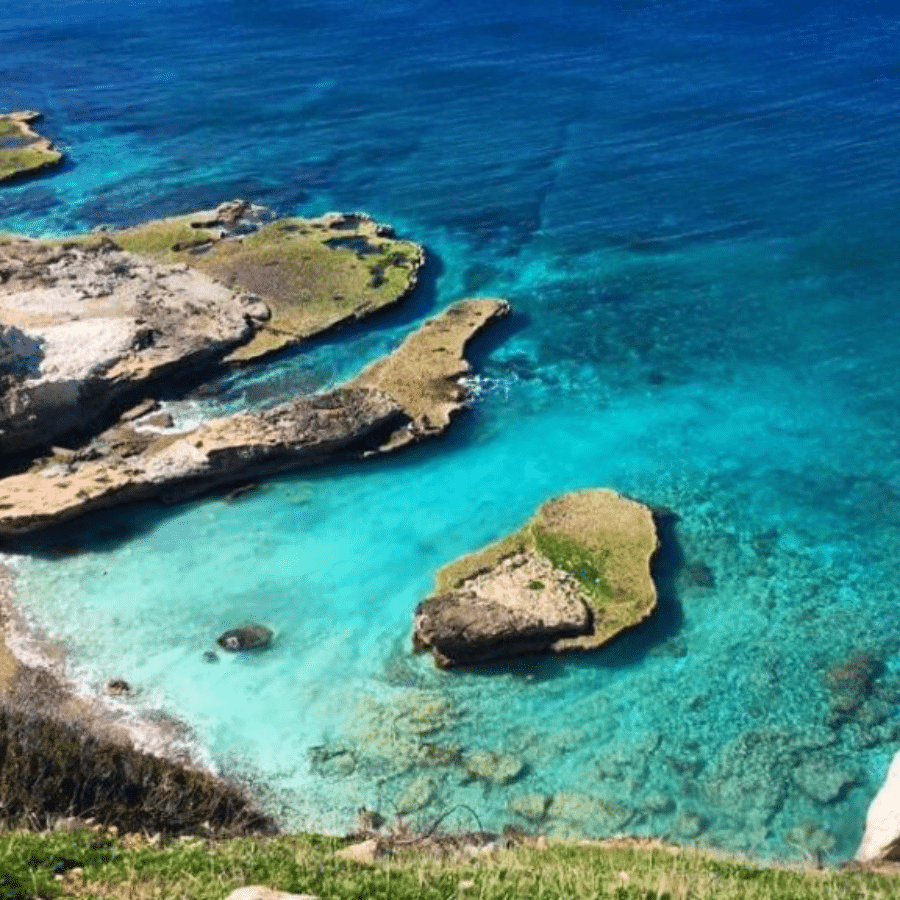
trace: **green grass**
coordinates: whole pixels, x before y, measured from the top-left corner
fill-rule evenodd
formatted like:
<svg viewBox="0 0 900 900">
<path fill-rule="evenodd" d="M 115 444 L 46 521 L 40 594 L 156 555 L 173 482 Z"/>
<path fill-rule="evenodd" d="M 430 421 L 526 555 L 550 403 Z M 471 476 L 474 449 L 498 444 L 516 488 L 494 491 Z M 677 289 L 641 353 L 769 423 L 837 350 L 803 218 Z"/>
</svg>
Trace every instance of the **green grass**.
<svg viewBox="0 0 900 900">
<path fill-rule="evenodd" d="M 0 182 L 44 168 L 58 164 L 62 160 L 62 156 L 58 151 L 26 146 L 21 148 L 0 148 Z"/>
<path fill-rule="evenodd" d="M 650 510 L 607 490 L 587 490 L 573 492 L 547 501 L 522 529 L 494 544 L 459 559 L 440 570 L 436 579 L 436 593 L 450 592 L 473 576 L 490 570 L 505 558 L 519 552 L 535 552 L 545 558 L 556 568 L 570 574 L 578 581 L 584 600 L 591 605 L 594 615 L 594 630 L 590 635 L 559 639 L 554 648 L 560 651 L 593 649 L 606 643 L 624 630 L 640 624 L 656 606 L 656 593 L 648 564 L 656 546 L 656 531 Z"/>
<path fill-rule="evenodd" d="M 22 134 L 22 129 L 18 123 L 8 119 L 0 118 L 0 137 L 7 137 L 16 136 Z"/>
<path fill-rule="evenodd" d="M 600 900 L 877 900 L 900 894 L 900 876 L 894 873 L 857 870 L 770 867 L 714 856 L 698 851 L 647 844 L 557 844 L 541 849 L 523 846 L 473 854 L 460 851 L 444 858 L 413 849 L 363 865 L 339 859 L 335 853 L 346 843 L 337 839 L 308 835 L 210 842 L 199 839 L 156 841 L 126 835 L 121 839 L 83 829 L 39 834 L 19 831 L 0 833 L 0 897 L 153 898 L 190 898 L 194 900 L 220 900 L 237 887 L 256 883 L 287 892 L 314 894 L 324 900 L 389 900 Z"/>
<path fill-rule="evenodd" d="M 269 306 L 272 316 L 251 341 L 228 357 L 233 362 L 248 362 L 400 301 L 413 288 L 423 254 L 418 245 L 379 234 L 377 224 L 362 219 L 343 229 L 331 228 L 328 219 L 281 219 L 268 224 L 238 240 L 220 241 L 218 228 L 194 228 L 191 223 L 198 220 L 197 213 L 155 221 L 113 233 L 111 237 L 123 249 L 170 263 L 183 262 L 203 271 L 222 282 L 257 295 Z M 366 252 L 359 252 L 346 244 L 357 240 Z M 191 249 L 203 245 L 204 252 L 192 254 Z"/>
<path fill-rule="evenodd" d="M 570 573 L 578 582 L 583 590 L 597 603 L 604 604 L 613 598 L 613 592 L 604 574 L 608 564 L 609 552 L 586 546 L 574 539 L 555 533 L 548 528 L 535 525 L 533 529 L 534 543 L 537 550 L 557 568 Z"/>
</svg>

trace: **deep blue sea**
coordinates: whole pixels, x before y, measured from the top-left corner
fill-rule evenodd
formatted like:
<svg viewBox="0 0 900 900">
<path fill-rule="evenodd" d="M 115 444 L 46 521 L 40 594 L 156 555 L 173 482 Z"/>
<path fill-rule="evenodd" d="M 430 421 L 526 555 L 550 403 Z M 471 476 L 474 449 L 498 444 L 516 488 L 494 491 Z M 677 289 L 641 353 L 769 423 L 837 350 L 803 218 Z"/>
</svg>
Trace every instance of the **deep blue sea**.
<svg viewBox="0 0 900 900">
<path fill-rule="evenodd" d="M 176 413 L 190 419 L 333 385 L 394 345 L 421 319 L 464 295 L 506 296 L 517 310 L 509 326 L 479 347 L 474 406 L 448 438 L 386 460 L 277 479 L 237 503 L 215 498 L 175 508 L 142 507 L 86 519 L 17 551 L 21 603 L 38 630 L 67 649 L 70 675 L 97 691 L 112 676 L 136 686 L 124 709 L 179 716 L 191 727 L 198 752 L 220 771 L 250 780 L 287 827 L 348 830 L 362 805 L 405 818 L 463 828 L 525 824 L 508 807 L 524 794 L 562 794 L 551 835 L 649 834 L 772 858 L 852 855 L 870 802 L 900 741 L 900 632 L 896 578 L 900 547 L 900 252 L 900 13 L 872 0 L 779 3 L 772 0 L 479 0 L 318 0 L 90 0 L 36 0 L 0 16 L 0 109 L 36 108 L 70 160 L 61 172 L 1 192 L 0 230 L 56 235 L 200 208 L 240 195 L 287 215 L 363 209 L 428 247 L 431 261 L 421 291 L 404 312 L 225 381 L 214 399 L 172 398 Z M 411 613 L 442 564 L 516 528 L 550 495 L 585 486 L 610 487 L 672 511 L 662 605 L 650 624 L 596 655 L 443 674 L 410 652 Z M 519 782 L 490 788 L 464 779 L 460 768 L 433 764 L 456 750 L 513 753 L 528 766 Z M 251 618 L 278 629 L 270 652 L 206 663 L 202 656 L 222 630 Z"/>
</svg>

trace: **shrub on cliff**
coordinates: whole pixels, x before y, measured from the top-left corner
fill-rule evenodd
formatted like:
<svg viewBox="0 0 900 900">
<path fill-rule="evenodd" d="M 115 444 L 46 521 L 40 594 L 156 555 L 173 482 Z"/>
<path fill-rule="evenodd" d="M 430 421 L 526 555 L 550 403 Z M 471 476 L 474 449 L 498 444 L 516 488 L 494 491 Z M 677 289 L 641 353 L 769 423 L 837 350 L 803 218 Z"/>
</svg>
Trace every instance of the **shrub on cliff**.
<svg viewBox="0 0 900 900">
<path fill-rule="evenodd" d="M 42 824 L 57 816 L 91 817 L 100 823 L 114 825 L 123 831 L 178 833 L 204 831 L 223 834 L 274 833 L 274 823 L 232 783 L 92 734 L 82 726 L 0 705 L 0 819 L 11 825 L 25 821 Z"/>
</svg>

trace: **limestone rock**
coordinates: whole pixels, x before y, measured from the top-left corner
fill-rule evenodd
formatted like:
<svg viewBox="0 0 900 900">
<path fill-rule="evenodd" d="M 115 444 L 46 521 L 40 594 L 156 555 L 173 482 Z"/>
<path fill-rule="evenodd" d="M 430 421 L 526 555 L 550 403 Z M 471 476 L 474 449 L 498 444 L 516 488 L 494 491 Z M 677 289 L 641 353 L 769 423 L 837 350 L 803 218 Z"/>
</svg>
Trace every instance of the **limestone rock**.
<svg viewBox="0 0 900 900">
<path fill-rule="evenodd" d="M 306 894 L 298 894 L 290 893 L 274 890 L 264 886 L 246 886 L 235 890 L 224 899 L 227 900 L 320 900 L 316 895 Z"/>
<path fill-rule="evenodd" d="M 900 751 L 894 757 L 889 768 L 886 779 L 870 805 L 867 813 L 864 834 L 855 856 L 858 861 L 869 862 L 883 860 L 900 861 Z"/>
<path fill-rule="evenodd" d="M 336 852 L 335 855 L 337 858 L 365 865 L 374 863 L 378 853 L 378 843 L 376 839 L 370 839 L 356 844 L 351 845 Z"/>
<path fill-rule="evenodd" d="M 588 649 L 602 645 L 645 619 L 656 606 L 656 590 L 650 574 L 650 561 L 657 547 L 656 529 L 651 509 L 611 491 L 593 490 L 564 495 L 547 502 L 522 530 L 501 541 L 450 565 L 437 574 L 438 592 L 418 605 L 414 616 L 413 645 L 416 650 L 430 650 L 439 666 L 446 668 L 524 654 Z"/>
<path fill-rule="evenodd" d="M 48 139 L 32 129 L 31 125 L 42 119 L 42 114 L 34 111 L 21 111 L 0 115 L 0 183 L 9 182 L 31 176 L 48 169 L 60 166 L 64 160 L 64 154 Z"/>
<path fill-rule="evenodd" d="M 83 431 L 102 419 L 108 408 L 129 396 L 145 394 L 151 384 L 176 371 L 183 372 L 211 362 L 252 335 L 254 328 L 243 295 L 187 267 L 161 265 L 125 252 L 103 237 L 85 242 L 41 242 L 0 237 L 0 321 L 0 454 L 21 452 L 51 444 L 55 438 L 74 430 Z"/>
<path fill-rule="evenodd" d="M 303 397 L 262 412 L 245 412 L 209 421 L 191 431 L 171 432 L 142 429 L 140 420 L 120 422 L 64 460 L 53 456 L 35 461 L 27 471 L 0 479 L 0 535 L 32 531 L 88 511 L 155 497 L 173 503 L 220 486 L 244 482 L 263 476 L 387 452 L 435 433 L 416 424 L 431 407 L 423 396 L 408 410 L 406 393 L 390 379 L 369 371 L 346 385 L 317 396 Z M 405 389 L 412 390 L 420 382 L 432 383 L 434 409 L 447 412 L 443 385 L 451 368 L 445 355 L 432 355 L 433 338 L 437 333 L 455 352 L 464 353 L 467 342 L 476 332 L 509 310 L 505 302 L 491 301 L 463 301 L 437 317 L 450 323 L 437 329 L 433 320 L 421 327 L 430 339 L 416 342 L 414 334 L 390 356 L 398 370 L 416 373 Z M 33 428 L 46 437 L 50 404 L 44 404 L 39 416 L 35 407 Z M 455 410 L 466 403 L 466 389 L 456 386 Z M 79 408 L 80 400 L 74 395 L 67 410 Z M 457 359 L 456 369 L 469 364 Z"/>
<path fill-rule="evenodd" d="M 275 633 L 270 628 L 257 624 L 249 624 L 228 630 L 217 639 L 217 643 L 224 649 L 234 652 L 268 648 Z"/>
</svg>

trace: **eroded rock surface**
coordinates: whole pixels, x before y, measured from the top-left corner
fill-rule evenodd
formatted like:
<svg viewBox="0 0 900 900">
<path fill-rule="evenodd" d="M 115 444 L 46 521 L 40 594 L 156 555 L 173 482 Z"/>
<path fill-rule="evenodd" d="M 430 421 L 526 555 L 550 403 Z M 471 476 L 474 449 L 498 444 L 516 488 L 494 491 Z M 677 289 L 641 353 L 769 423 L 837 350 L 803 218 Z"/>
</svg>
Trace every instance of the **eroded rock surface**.
<svg viewBox="0 0 900 900">
<path fill-rule="evenodd" d="M 0 237 L 0 454 L 15 453 L 46 445 L 74 428 L 86 429 L 123 395 L 139 392 L 166 375 L 212 361 L 253 335 L 257 322 L 267 314 L 264 304 L 244 291 L 236 291 L 185 265 L 165 266 L 123 251 L 102 237 L 88 242 L 51 243 Z"/>
<path fill-rule="evenodd" d="M 864 835 L 855 856 L 859 862 L 900 861 L 900 751 L 894 757 L 890 766 L 884 783 L 872 802 L 867 812 Z"/>
<path fill-rule="evenodd" d="M 333 460 L 383 453 L 440 431 L 435 422 L 449 423 L 451 411 L 463 407 L 467 391 L 455 378 L 469 366 L 460 358 L 473 334 L 508 311 L 507 303 L 495 300 L 468 300 L 452 307 L 420 329 L 426 335 L 440 335 L 443 348 L 455 348 L 460 357 L 454 359 L 451 352 L 432 353 L 432 342 L 411 336 L 395 352 L 397 369 L 412 373 L 406 385 L 419 400 L 416 378 L 431 385 L 433 404 L 407 406 L 407 395 L 372 369 L 347 385 L 316 397 L 304 397 L 262 412 L 247 412 L 215 419 L 189 431 L 168 432 L 128 416 L 76 452 L 59 452 L 36 461 L 27 471 L 0 479 L 0 535 L 27 532 L 93 510 L 152 497 L 174 502 L 217 487 L 268 474 L 314 466 Z"/>
<path fill-rule="evenodd" d="M 413 292 L 426 255 L 421 245 L 396 238 L 391 228 L 359 213 L 331 213 L 314 219 L 287 218 L 266 222 L 265 210 L 240 201 L 232 201 L 212 210 L 169 218 L 110 233 L 110 237 L 122 248 L 167 263 L 184 263 L 228 285 L 262 298 L 271 314 L 248 343 L 230 352 L 229 362 L 248 362 L 297 344 L 313 336 L 397 304 Z"/>
<path fill-rule="evenodd" d="M 650 574 L 650 561 L 658 543 L 653 515 L 647 507 L 608 490 L 588 490 L 565 495 L 543 505 L 533 519 L 512 536 L 452 564 L 438 573 L 436 594 L 420 603 L 415 614 L 413 641 L 416 650 L 431 650 L 438 665 L 445 668 L 524 654 L 590 649 L 601 645 L 647 618 L 656 606 L 656 590 Z"/>
</svg>

